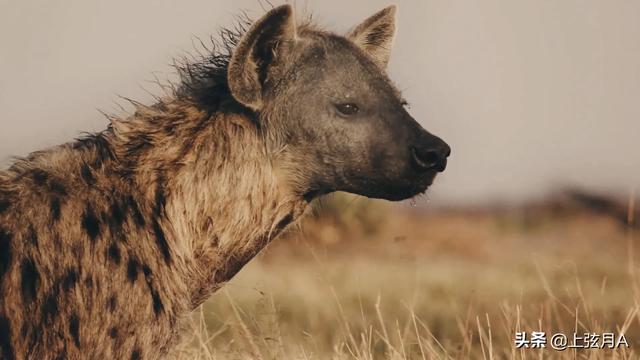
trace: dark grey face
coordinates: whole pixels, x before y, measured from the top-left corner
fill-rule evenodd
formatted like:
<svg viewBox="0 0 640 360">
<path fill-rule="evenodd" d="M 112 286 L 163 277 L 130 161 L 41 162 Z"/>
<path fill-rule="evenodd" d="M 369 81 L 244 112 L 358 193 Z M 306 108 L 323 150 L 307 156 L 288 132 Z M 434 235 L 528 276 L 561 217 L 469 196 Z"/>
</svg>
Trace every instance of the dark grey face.
<svg viewBox="0 0 640 360">
<path fill-rule="evenodd" d="M 304 151 L 311 160 L 309 164 L 299 164 L 309 173 L 312 189 L 321 193 L 336 191 L 345 191 L 370 197 L 398 200 L 409 198 L 425 191 L 432 182 L 437 173 L 445 170 L 450 149 L 445 142 L 423 129 L 406 110 L 397 90 L 393 87 L 382 70 L 346 38 L 319 34 L 317 39 L 311 39 L 294 66 L 289 71 L 288 81 L 279 83 L 275 96 L 267 101 L 273 101 L 276 108 L 286 107 L 286 126 L 289 130 L 289 145 Z"/>
<path fill-rule="evenodd" d="M 297 28 L 289 4 L 272 10 L 252 26 L 235 50 L 229 66 L 228 79 L 231 92 L 236 100 L 260 114 L 263 130 L 270 134 L 269 138 L 284 146 L 296 161 L 297 172 L 302 174 L 307 192 L 310 196 L 335 191 L 345 191 L 371 197 L 398 200 L 409 198 L 425 191 L 438 173 L 444 171 L 450 151 L 449 146 L 439 138 L 427 132 L 406 111 L 399 93 L 390 82 L 385 73 L 395 32 L 395 6 L 388 7 L 368 18 L 345 37 L 305 28 Z"/>
</svg>

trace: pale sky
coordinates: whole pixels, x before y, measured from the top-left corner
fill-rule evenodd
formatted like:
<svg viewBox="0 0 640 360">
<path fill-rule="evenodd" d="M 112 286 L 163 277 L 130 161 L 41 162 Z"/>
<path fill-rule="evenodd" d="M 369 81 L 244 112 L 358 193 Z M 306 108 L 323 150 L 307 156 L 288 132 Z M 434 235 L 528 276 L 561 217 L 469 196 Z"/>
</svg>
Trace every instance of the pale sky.
<svg viewBox="0 0 640 360">
<path fill-rule="evenodd" d="M 640 1 L 564 0 L 503 0 L 461 1 L 397 0 L 399 27 L 389 73 L 411 104 L 411 113 L 430 131 L 444 138 L 454 150 L 449 167 L 429 194 L 434 204 L 479 203 L 500 199 L 521 200 L 541 195 L 557 186 L 574 185 L 626 194 L 640 183 Z M 194 36 L 206 38 L 222 25 L 232 25 L 234 15 L 245 9 L 254 19 L 264 13 L 258 1 L 186 0 L 179 1 L 137 0 L 88 1 L 84 0 L 23 1 L 0 0 L 0 164 L 8 165 L 10 156 L 19 155 L 71 140 L 83 131 L 100 131 L 108 123 L 97 110 L 115 111 L 119 95 L 150 102 L 144 87 L 157 94 L 159 90 L 149 83 L 155 74 L 164 79 L 172 74 L 171 59 L 193 49 Z M 342 33 L 390 2 L 375 0 L 325 1 L 301 0 L 296 3 L 299 12 L 311 12 L 322 26 Z"/>
</svg>

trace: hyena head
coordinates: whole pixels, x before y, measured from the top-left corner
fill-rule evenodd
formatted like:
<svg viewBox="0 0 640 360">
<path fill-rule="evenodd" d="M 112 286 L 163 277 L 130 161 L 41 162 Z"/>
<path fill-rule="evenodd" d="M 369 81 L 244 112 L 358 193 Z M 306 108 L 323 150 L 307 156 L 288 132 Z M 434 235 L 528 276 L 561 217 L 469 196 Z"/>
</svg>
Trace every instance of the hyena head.
<svg viewBox="0 0 640 360">
<path fill-rule="evenodd" d="M 395 30 L 395 6 L 388 7 L 364 21 L 345 37 L 313 29 L 309 26 L 296 26 L 290 6 L 286 5 L 274 9 L 254 24 L 240 40 L 229 63 L 228 82 L 231 93 L 237 101 L 259 114 L 261 127 L 269 141 L 276 142 L 298 156 L 294 167 L 304 178 L 310 194 L 316 195 L 337 191 L 345 191 L 370 197 L 398 200 L 409 198 L 425 191 L 431 184 L 437 173 L 445 169 L 451 149 L 444 141 L 424 130 L 405 109 L 406 104 L 385 73 Z"/>
</svg>

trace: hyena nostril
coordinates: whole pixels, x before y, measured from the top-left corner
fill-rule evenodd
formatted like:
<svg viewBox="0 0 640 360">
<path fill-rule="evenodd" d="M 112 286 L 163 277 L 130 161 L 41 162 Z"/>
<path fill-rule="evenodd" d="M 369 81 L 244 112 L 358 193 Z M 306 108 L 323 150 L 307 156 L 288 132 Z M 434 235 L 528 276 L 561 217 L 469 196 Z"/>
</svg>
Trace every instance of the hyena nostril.
<svg viewBox="0 0 640 360">
<path fill-rule="evenodd" d="M 411 149 L 412 158 L 415 166 L 421 171 L 434 170 L 441 172 L 445 170 L 447 162 L 448 151 L 446 152 L 434 149 L 420 149 L 412 146 Z"/>
</svg>

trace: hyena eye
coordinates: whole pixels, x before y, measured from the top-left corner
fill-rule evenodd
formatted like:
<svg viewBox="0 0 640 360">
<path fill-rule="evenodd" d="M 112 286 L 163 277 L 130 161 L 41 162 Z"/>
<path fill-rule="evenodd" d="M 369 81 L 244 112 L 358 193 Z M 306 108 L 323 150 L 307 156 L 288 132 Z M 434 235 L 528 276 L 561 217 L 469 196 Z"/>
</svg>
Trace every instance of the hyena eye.
<svg viewBox="0 0 640 360">
<path fill-rule="evenodd" d="M 335 105 L 337 110 L 343 115 L 348 116 L 354 115 L 358 113 L 359 109 L 357 105 L 352 103 L 345 103 L 343 104 L 339 104 Z"/>
</svg>

